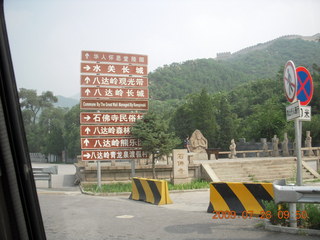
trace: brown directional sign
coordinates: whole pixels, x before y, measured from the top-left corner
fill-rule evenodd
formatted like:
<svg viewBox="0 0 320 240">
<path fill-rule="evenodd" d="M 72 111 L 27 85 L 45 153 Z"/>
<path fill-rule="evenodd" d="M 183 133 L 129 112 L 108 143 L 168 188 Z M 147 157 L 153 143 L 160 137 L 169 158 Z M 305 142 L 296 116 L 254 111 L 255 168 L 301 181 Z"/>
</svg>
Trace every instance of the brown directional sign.
<svg viewBox="0 0 320 240">
<path fill-rule="evenodd" d="M 128 124 L 126 123 L 132 124 L 136 122 L 137 120 L 142 119 L 144 114 L 142 113 L 111 113 L 85 112 L 81 112 L 80 115 L 80 123 L 83 124 Z"/>
<path fill-rule="evenodd" d="M 148 56 L 139 54 L 134 54 L 92 51 L 82 51 L 81 56 L 80 73 L 81 71 L 80 80 L 81 89 L 80 98 L 80 109 L 85 110 L 100 110 L 96 112 L 90 111 L 80 113 L 80 128 L 82 155 L 82 160 L 86 161 L 113 160 L 130 160 L 135 159 L 148 158 L 148 155 L 142 151 L 141 141 L 134 138 L 131 134 L 131 126 L 138 120 L 143 118 L 144 113 L 140 113 L 148 110 L 148 100 L 149 96 L 148 85 L 148 70 L 147 66 L 148 62 Z"/>
<path fill-rule="evenodd" d="M 148 99 L 148 89 L 146 88 L 115 88 L 95 87 L 81 87 L 81 97 L 86 98 L 102 98 L 100 99 L 107 98 L 116 98 L 135 99 Z"/>
<path fill-rule="evenodd" d="M 81 60 L 84 61 L 104 62 L 115 63 L 125 63 L 147 65 L 148 63 L 148 56 L 146 55 L 135 54 L 119 53 L 109 52 L 89 51 L 82 51 L 82 56 Z"/>
<path fill-rule="evenodd" d="M 80 135 L 83 136 L 131 136 L 130 125 L 81 125 L 80 128 Z"/>
<path fill-rule="evenodd" d="M 96 75 L 81 75 L 81 82 L 80 84 L 84 86 L 92 86 L 90 85 L 99 86 L 105 86 L 134 87 L 147 87 L 148 85 L 148 78 L 144 77 L 136 77 L 120 76 L 116 76 Z"/>
<path fill-rule="evenodd" d="M 80 99 L 80 109 L 91 110 L 143 110 L 148 110 L 148 100 L 113 100 L 93 99 Z"/>
<path fill-rule="evenodd" d="M 149 158 L 148 154 L 141 150 L 131 149 L 133 150 L 83 150 L 81 156 L 83 161 L 105 160 L 115 160 L 132 159 L 136 159 Z"/>
<path fill-rule="evenodd" d="M 104 74 L 125 75 L 138 75 L 143 76 L 148 74 L 147 70 L 147 66 L 138 66 L 121 64 L 117 64 L 97 63 L 81 63 L 81 73 L 89 73 Z"/>
<path fill-rule="evenodd" d="M 139 139 L 131 138 L 81 138 L 81 148 L 84 149 L 100 149 L 119 148 L 127 148 L 125 149 L 134 148 L 141 148 L 141 142 Z"/>
</svg>

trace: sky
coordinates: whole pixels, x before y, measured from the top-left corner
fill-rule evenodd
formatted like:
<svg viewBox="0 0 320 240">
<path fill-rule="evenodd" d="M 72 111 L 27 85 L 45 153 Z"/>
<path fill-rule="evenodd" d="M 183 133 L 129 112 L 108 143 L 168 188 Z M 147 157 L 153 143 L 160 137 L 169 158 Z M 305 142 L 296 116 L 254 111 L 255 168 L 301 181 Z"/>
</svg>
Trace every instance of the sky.
<svg viewBox="0 0 320 240">
<path fill-rule="evenodd" d="M 149 62 L 148 67 L 149 72 L 174 62 L 182 62 L 193 59 L 206 58 L 215 58 L 218 52 L 233 52 L 286 35 L 295 34 L 306 36 L 311 36 L 320 32 L 320 0 L 314 0 L 27 0 L 4 0 L 5 16 L 10 46 L 18 88 L 36 89 L 39 94 L 44 91 L 52 91 L 56 95 L 62 95 L 66 97 L 72 97 L 80 92 L 80 73 L 81 51 L 86 50 L 137 54 L 148 55 Z"/>
</svg>

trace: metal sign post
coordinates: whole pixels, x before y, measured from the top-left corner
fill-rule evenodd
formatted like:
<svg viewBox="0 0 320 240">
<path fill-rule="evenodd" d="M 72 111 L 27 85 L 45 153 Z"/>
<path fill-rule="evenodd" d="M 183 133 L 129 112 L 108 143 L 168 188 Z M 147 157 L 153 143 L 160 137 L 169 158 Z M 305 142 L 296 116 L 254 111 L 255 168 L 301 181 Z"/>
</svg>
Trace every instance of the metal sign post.
<svg viewBox="0 0 320 240">
<path fill-rule="evenodd" d="M 99 189 L 101 189 L 101 162 L 100 161 L 96 161 L 97 163 L 97 184 Z"/>
<path fill-rule="evenodd" d="M 135 176 L 135 159 L 132 159 L 131 162 L 131 177 L 134 178 Z"/>
<path fill-rule="evenodd" d="M 297 118 L 293 121 L 295 121 L 295 139 L 296 145 L 297 163 L 297 168 L 296 181 L 296 185 L 298 186 L 302 186 L 302 164 L 301 147 L 301 134 L 302 122 L 298 119 L 300 118 Z"/>
</svg>

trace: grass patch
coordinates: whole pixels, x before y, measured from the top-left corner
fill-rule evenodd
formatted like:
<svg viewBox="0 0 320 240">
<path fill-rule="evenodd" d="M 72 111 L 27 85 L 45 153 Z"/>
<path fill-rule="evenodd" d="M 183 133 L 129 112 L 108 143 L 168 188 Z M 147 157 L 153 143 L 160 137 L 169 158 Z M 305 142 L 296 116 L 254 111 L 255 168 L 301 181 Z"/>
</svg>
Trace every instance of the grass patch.
<svg viewBox="0 0 320 240">
<path fill-rule="evenodd" d="M 86 184 L 82 185 L 84 191 L 88 192 L 97 193 L 107 193 L 126 192 L 131 192 L 132 188 L 132 187 L 131 183 L 112 183 L 108 184 L 101 184 L 101 188 L 100 190 L 97 184 Z"/>
<path fill-rule="evenodd" d="M 82 186 L 84 191 L 88 192 L 97 193 L 107 193 L 126 192 L 130 192 L 132 191 L 132 187 L 131 183 L 111 183 L 109 184 L 103 184 L 101 185 L 101 189 L 98 188 L 97 184 L 83 184 Z M 208 182 L 201 180 L 195 180 L 190 183 L 180 184 L 174 185 L 170 183 L 168 183 L 168 189 L 171 190 L 185 190 L 196 189 L 209 188 L 209 182 Z"/>
<path fill-rule="evenodd" d="M 195 180 L 190 183 L 178 184 L 174 185 L 170 183 L 168 185 L 169 190 L 183 190 L 198 189 L 209 188 L 210 183 L 206 181 L 200 180 Z"/>
</svg>

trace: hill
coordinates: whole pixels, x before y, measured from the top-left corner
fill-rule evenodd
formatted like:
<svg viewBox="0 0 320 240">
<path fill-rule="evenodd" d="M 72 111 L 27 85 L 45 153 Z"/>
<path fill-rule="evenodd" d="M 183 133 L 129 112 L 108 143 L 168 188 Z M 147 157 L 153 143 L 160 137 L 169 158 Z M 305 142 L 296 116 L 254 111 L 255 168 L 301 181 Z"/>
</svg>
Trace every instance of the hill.
<svg viewBox="0 0 320 240">
<path fill-rule="evenodd" d="M 78 100 L 71 98 L 66 97 L 59 95 L 57 95 L 58 101 L 57 103 L 54 103 L 54 106 L 57 107 L 64 107 L 71 108 L 75 105 L 79 103 L 79 100 Z"/>
<path fill-rule="evenodd" d="M 242 84 L 254 80 L 270 78 L 274 78 L 283 67 L 288 60 L 293 60 L 297 66 L 302 65 L 312 71 L 312 64 L 320 62 L 320 34 L 310 37 L 295 36 L 297 35 L 283 37 L 261 44 L 251 47 L 242 50 L 223 58 L 216 58 L 191 60 L 181 63 L 173 63 L 159 68 L 149 74 L 150 90 L 150 97 L 154 100 L 182 99 L 187 95 L 191 93 L 198 92 L 204 88 L 210 93 L 229 90 L 233 89 Z"/>
</svg>

